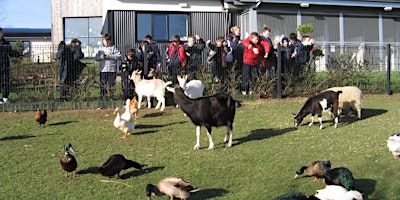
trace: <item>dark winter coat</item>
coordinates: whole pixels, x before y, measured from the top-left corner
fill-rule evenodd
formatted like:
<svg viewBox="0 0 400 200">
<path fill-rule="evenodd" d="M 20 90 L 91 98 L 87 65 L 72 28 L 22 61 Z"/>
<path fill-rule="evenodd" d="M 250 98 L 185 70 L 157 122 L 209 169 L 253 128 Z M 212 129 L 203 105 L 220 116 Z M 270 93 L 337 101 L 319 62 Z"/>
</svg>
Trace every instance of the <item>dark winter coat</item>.
<svg viewBox="0 0 400 200">
<path fill-rule="evenodd" d="M 86 65 L 78 60 L 84 58 L 84 54 L 82 51 L 80 46 L 75 44 L 66 45 L 63 41 L 61 41 L 58 46 L 58 50 L 56 54 L 56 59 L 61 60 L 60 67 L 60 83 L 62 84 L 73 85 L 74 82 L 78 80 L 83 70 L 86 66 Z"/>
</svg>

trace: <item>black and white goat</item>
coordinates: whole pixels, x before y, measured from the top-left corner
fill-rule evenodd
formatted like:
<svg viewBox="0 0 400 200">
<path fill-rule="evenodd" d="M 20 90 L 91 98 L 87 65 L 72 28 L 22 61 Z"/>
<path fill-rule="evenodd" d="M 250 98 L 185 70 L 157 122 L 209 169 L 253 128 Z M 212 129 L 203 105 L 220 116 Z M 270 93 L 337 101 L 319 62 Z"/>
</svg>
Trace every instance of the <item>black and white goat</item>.
<svg viewBox="0 0 400 200">
<path fill-rule="evenodd" d="M 320 122 L 320 129 L 322 129 L 323 128 L 322 123 L 322 111 L 330 112 L 333 114 L 335 123 L 334 127 L 337 128 L 338 124 L 338 104 L 339 94 L 343 92 L 341 91 L 336 91 L 338 92 L 330 91 L 323 91 L 323 92 L 316 94 L 316 95 L 309 98 L 307 100 L 297 115 L 294 116 L 294 123 L 297 127 L 308 114 L 311 114 L 311 121 L 308 126 L 312 126 L 314 121 L 314 115 L 317 114 L 319 122 Z"/>
<path fill-rule="evenodd" d="M 196 150 L 200 148 L 200 130 L 201 126 L 205 126 L 207 129 L 207 135 L 209 139 L 209 145 L 208 149 L 214 149 L 214 144 L 212 138 L 212 126 L 217 127 L 226 125 L 227 129 L 227 134 L 224 139 L 224 141 L 228 147 L 232 147 L 233 124 L 235 113 L 236 107 L 240 107 L 241 105 L 238 101 L 234 100 L 229 94 L 223 93 L 218 93 L 211 96 L 207 96 L 191 99 L 184 94 L 184 90 L 180 87 L 170 88 L 172 87 L 167 87 L 167 90 L 174 93 L 174 100 L 176 104 L 178 104 L 182 111 L 187 115 L 196 126 L 196 143 L 193 149 Z"/>
</svg>

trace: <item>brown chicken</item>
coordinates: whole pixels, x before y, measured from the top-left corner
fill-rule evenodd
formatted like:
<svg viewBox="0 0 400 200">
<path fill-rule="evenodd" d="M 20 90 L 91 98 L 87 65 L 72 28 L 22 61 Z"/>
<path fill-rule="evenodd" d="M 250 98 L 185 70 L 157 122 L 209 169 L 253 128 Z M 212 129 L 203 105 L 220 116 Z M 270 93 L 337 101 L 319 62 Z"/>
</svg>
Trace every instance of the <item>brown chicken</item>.
<svg viewBox="0 0 400 200">
<path fill-rule="evenodd" d="M 43 112 L 38 108 L 36 112 L 35 119 L 38 122 L 39 126 L 44 125 L 45 125 L 45 124 L 47 121 L 47 112 L 45 109 Z"/>
<path fill-rule="evenodd" d="M 131 101 L 130 102 L 129 107 L 130 111 L 135 117 L 135 119 L 138 111 L 138 102 L 136 98 L 137 97 L 133 97 Z"/>
</svg>

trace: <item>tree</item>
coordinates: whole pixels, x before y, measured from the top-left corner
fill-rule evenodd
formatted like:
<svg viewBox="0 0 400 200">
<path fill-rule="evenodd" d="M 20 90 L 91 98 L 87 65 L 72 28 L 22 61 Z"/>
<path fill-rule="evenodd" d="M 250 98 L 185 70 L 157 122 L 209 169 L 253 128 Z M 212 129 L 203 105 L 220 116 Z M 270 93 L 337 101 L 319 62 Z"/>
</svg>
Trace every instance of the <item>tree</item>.
<svg viewBox="0 0 400 200">
<path fill-rule="evenodd" d="M 311 33 L 313 33 L 314 29 L 312 24 L 310 23 L 308 24 L 302 24 L 298 26 L 297 31 L 299 31 L 302 37 L 303 36 L 310 36 Z"/>
</svg>

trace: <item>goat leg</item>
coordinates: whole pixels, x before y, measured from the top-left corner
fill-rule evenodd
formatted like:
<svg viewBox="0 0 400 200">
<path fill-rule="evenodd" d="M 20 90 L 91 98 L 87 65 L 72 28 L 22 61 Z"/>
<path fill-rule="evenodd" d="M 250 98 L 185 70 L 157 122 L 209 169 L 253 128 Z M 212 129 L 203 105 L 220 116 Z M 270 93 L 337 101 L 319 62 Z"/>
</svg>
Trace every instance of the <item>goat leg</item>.
<svg viewBox="0 0 400 200">
<path fill-rule="evenodd" d="M 320 116 L 318 116 L 318 120 L 320 124 L 320 129 L 324 128 L 323 127 L 322 122 L 322 117 Z"/>
<path fill-rule="evenodd" d="M 198 150 L 200 146 L 200 128 L 201 128 L 200 126 L 196 126 L 196 143 L 194 147 L 193 146 L 193 150 Z"/>
<path fill-rule="evenodd" d="M 308 126 L 312 126 L 314 122 L 314 115 L 311 116 L 311 121 L 308 125 Z"/>
<path fill-rule="evenodd" d="M 210 150 L 214 149 L 214 145 L 212 137 L 211 131 L 207 131 L 207 135 L 209 139 L 209 145 L 208 149 Z"/>
</svg>

